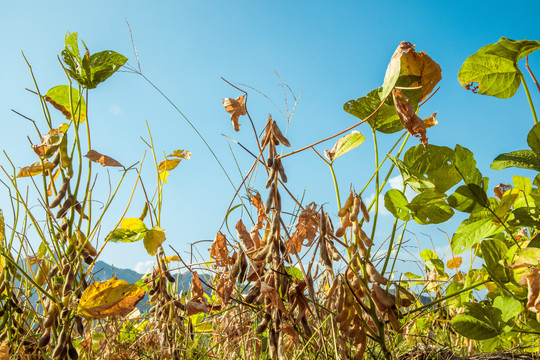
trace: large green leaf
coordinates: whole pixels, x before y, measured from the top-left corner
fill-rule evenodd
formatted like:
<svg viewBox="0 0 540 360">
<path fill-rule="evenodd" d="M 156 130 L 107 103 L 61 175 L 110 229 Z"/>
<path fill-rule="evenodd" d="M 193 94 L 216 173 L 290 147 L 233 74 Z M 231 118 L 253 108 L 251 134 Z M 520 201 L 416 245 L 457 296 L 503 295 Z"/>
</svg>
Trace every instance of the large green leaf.
<svg viewBox="0 0 540 360">
<path fill-rule="evenodd" d="M 534 152 L 536 155 L 540 155 L 540 123 L 536 123 L 529 132 L 527 138 L 527 142 L 529 146 Z"/>
<path fill-rule="evenodd" d="M 459 211 L 464 212 L 471 213 L 477 204 L 476 198 L 467 185 L 463 185 L 458 187 L 454 193 L 448 197 L 448 202 L 450 206 Z"/>
<path fill-rule="evenodd" d="M 465 313 L 454 316 L 451 321 L 453 328 L 461 335 L 473 340 L 483 340 L 495 337 L 502 333 L 504 325 L 502 321 L 500 310 L 481 303 L 465 303 Z"/>
<path fill-rule="evenodd" d="M 491 213 L 487 209 L 485 215 L 489 214 L 488 216 L 476 217 L 472 217 L 463 221 L 454 234 L 451 240 L 451 244 L 454 254 L 460 254 L 469 249 L 483 239 L 494 234 L 502 230 L 502 226 L 493 222 Z"/>
<path fill-rule="evenodd" d="M 519 71 L 511 60 L 504 58 L 487 54 L 478 53 L 469 56 L 463 64 L 458 74 L 458 79 L 461 85 L 467 89 L 479 94 L 492 96 L 500 98 L 510 98 L 515 94 L 520 85 L 521 81 L 519 75 Z"/>
<path fill-rule="evenodd" d="M 431 181 L 427 179 L 421 174 L 409 168 L 404 162 L 397 158 L 392 155 L 388 154 L 387 156 L 394 164 L 399 170 L 405 184 L 409 185 L 415 192 L 419 193 L 424 191 L 428 189 L 434 189 L 435 185 Z"/>
<path fill-rule="evenodd" d="M 496 56 L 500 57 L 516 62 L 526 56 L 539 49 L 540 49 L 540 41 L 525 40 L 517 41 L 503 37 L 496 43 L 487 45 L 481 48 L 477 53 L 482 53 Z"/>
<path fill-rule="evenodd" d="M 406 221 L 410 219 L 409 208 L 407 207 L 408 203 L 407 199 L 401 191 L 397 189 L 391 189 L 385 194 L 384 199 L 384 204 L 386 209 L 396 217 L 403 221 Z"/>
<path fill-rule="evenodd" d="M 490 275 L 496 280 L 503 283 L 507 283 L 509 280 L 509 270 L 504 267 L 500 262 L 505 256 L 508 249 L 504 242 L 498 239 L 489 239 L 487 240 L 483 240 L 480 244 L 481 253 L 483 260 L 484 258 L 485 265 Z"/>
<path fill-rule="evenodd" d="M 455 166 L 457 170 L 463 178 L 464 182 L 468 184 L 473 183 L 478 185 L 482 185 L 482 175 L 476 167 L 476 162 L 473 153 L 469 150 L 459 145 L 456 145 L 454 150 L 455 158 Z"/>
<path fill-rule="evenodd" d="M 499 170 L 510 167 L 515 167 L 540 171 L 540 155 L 537 155 L 534 151 L 530 150 L 519 150 L 497 156 L 491 165 L 491 169 L 495 170 Z"/>
<path fill-rule="evenodd" d="M 493 302 L 493 307 L 501 311 L 501 318 L 503 322 L 507 322 L 511 320 L 520 314 L 523 309 L 523 306 L 520 301 L 514 298 L 509 296 L 504 296 L 502 295 L 495 298 Z"/>
<path fill-rule="evenodd" d="M 120 68 L 126 63 L 127 57 L 113 51 L 107 50 L 90 55 L 90 73 L 88 85 L 88 88 L 94 88 L 100 83 L 104 81 L 116 72 Z"/>
<path fill-rule="evenodd" d="M 455 166 L 455 156 L 454 151 L 450 148 L 442 146 L 438 146 L 430 144 L 425 149 L 423 145 L 418 145 L 411 148 L 405 153 L 403 161 L 409 168 L 421 174 L 427 175 L 428 180 L 432 182 L 438 192 L 443 193 L 455 185 L 461 180 L 461 176 Z"/>
<path fill-rule="evenodd" d="M 436 224 L 444 222 L 448 220 L 453 216 L 454 212 L 445 200 L 446 196 L 433 190 L 426 190 L 418 195 L 407 205 L 411 212 L 412 217 L 417 223 L 425 225 L 428 224 Z"/>
</svg>

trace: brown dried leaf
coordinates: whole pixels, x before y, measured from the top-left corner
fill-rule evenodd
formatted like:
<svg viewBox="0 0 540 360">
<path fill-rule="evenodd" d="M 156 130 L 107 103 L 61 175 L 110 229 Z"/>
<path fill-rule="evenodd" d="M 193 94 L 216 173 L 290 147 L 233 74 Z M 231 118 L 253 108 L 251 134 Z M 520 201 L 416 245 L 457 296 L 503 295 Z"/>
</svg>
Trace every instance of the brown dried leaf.
<svg viewBox="0 0 540 360">
<path fill-rule="evenodd" d="M 6 341 L 2 343 L 0 347 L 0 360 L 9 360 L 10 358 L 8 342 Z"/>
<path fill-rule="evenodd" d="M 266 215 L 265 206 L 259 193 L 255 191 L 255 196 L 254 194 L 251 198 L 251 204 L 255 206 L 257 209 L 257 225 L 256 223 L 257 230 L 261 229 L 264 227 L 264 223 L 266 219 Z"/>
<path fill-rule="evenodd" d="M 499 185 L 494 188 L 494 192 L 497 197 L 497 198 L 502 199 L 504 193 L 508 190 L 512 188 L 512 186 L 507 184 L 504 184 L 500 183 Z"/>
<path fill-rule="evenodd" d="M 243 220 L 239 220 L 236 225 L 235 228 L 237 231 L 237 235 L 246 248 L 248 252 L 254 247 L 254 244 L 249 233 L 247 231 L 242 221 Z"/>
<path fill-rule="evenodd" d="M 200 279 L 198 274 L 195 270 L 193 273 L 192 282 L 192 293 L 194 293 L 192 300 L 199 299 L 201 299 L 201 301 L 204 301 L 204 293 Z"/>
<path fill-rule="evenodd" d="M 226 238 L 224 234 L 220 232 L 218 232 L 214 241 L 209 249 L 211 259 L 215 261 L 216 266 L 224 267 L 230 264 L 227 246 L 227 242 Z"/>
<path fill-rule="evenodd" d="M 272 304 L 280 309 L 284 314 L 288 314 L 288 312 L 285 307 L 282 300 L 277 291 L 274 287 L 271 286 L 266 283 L 261 281 L 260 293 L 262 294 L 266 294 L 270 299 Z"/>
<path fill-rule="evenodd" d="M 441 69 L 439 65 L 424 52 L 417 53 L 414 49 L 404 54 L 401 59 L 401 67 L 400 76 L 413 76 L 421 79 L 409 85 L 410 87 L 422 86 L 420 101 L 424 100 L 433 90 L 442 78 Z"/>
<path fill-rule="evenodd" d="M 101 154 L 93 150 L 91 150 L 84 156 L 86 157 L 92 161 L 101 164 L 104 168 L 105 166 L 118 167 L 124 167 L 119 162 L 108 156 L 104 155 Z"/>
<path fill-rule="evenodd" d="M 217 293 L 223 301 L 223 305 L 227 305 L 229 303 L 230 299 L 230 295 L 231 295 L 234 288 L 235 281 L 228 276 L 221 276 L 219 280 L 219 282 L 216 288 Z"/>
<path fill-rule="evenodd" d="M 210 312 L 207 305 L 204 303 L 196 301 L 187 301 L 185 304 L 185 312 L 186 316 L 190 316 L 195 315 L 202 312 L 209 314 Z"/>
<path fill-rule="evenodd" d="M 427 148 L 426 126 L 421 118 L 416 115 L 413 107 L 409 102 L 407 97 L 403 94 L 401 90 L 394 88 L 392 91 L 396 111 L 404 128 L 412 135 L 420 138 L 420 142 Z M 435 121 L 435 117 L 436 113 L 435 113 L 425 120 L 431 124 Z"/>
<path fill-rule="evenodd" d="M 292 254 L 299 253 L 301 250 L 302 246 L 310 246 L 314 240 L 318 229 L 318 216 L 315 202 L 312 202 L 302 211 L 298 218 L 295 231 L 291 237 L 286 243 L 288 251 Z M 307 243 L 303 242 L 307 239 Z"/>
<path fill-rule="evenodd" d="M 235 131 L 239 131 L 240 125 L 238 122 L 240 115 L 246 115 L 247 113 L 245 105 L 245 96 L 243 95 L 235 99 L 229 98 L 223 99 L 222 103 L 226 110 L 231 116 L 231 120 Z"/>
<path fill-rule="evenodd" d="M 528 296 L 528 301 L 526 306 L 528 310 L 537 313 L 540 311 L 540 300 L 539 296 L 540 290 L 540 269 L 535 269 L 528 274 L 527 273 Z"/>
</svg>

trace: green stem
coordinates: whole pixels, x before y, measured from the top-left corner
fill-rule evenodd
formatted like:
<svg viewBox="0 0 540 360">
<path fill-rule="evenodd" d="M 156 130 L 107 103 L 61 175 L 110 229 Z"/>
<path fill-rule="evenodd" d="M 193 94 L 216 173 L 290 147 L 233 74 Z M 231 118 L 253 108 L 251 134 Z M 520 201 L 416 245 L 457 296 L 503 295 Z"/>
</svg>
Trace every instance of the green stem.
<svg viewBox="0 0 540 360">
<path fill-rule="evenodd" d="M 533 116 L 534 122 L 536 125 L 538 123 L 538 119 L 530 93 L 523 74 L 520 70 L 519 73 L 519 74 L 525 90 L 526 94 L 531 110 Z"/>
</svg>

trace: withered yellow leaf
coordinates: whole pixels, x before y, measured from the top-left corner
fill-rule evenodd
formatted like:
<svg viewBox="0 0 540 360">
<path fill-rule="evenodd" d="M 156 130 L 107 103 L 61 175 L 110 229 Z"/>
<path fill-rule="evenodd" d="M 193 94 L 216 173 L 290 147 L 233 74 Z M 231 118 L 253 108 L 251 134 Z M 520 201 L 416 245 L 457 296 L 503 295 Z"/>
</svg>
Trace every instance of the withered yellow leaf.
<svg viewBox="0 0 540 360">
<path fill-rule="evenodd" d="M 91 150 L 84 156 L 86 157 L 92 161 L 100 164 L 105 167 L 105 166 L 118 167 L 124 167 L 119 162 L 112 158 L 108 156 L 100 154 L 99 152 L 92 150 Z"/>
<path fill-rule="evenodd" d="M 462 257 L 454 257 L 447 262 L 447 267 L 450 269 L 456 269 L 460 267 L 462 263 Z"/>
<path fill-rule="evenodd" d="M 165 171 L 169 171 L 175 169 L 181 161 L 181 159 L 167 159 L 163 161 L 158 165 L 158 170 L 161 172 Z"/>
<path fill-rule="evenodd" d="M 28 177 L 37 175 L 43 173 L 48 170 L 52 169 L 56 166 L 54 164 L 48 161 L 44 161 L 42 166 L 41 162 L 36 162 L 32 164 L 29 166 L 24 167 L 20 169 L 16 177 Z"/>
<path fill-rule="evenodd" d="M 90 285 L 84 292 L 81 297 L 78 308 L 79 313 L 87 319 L 98 319 L 110 316 L 125 316 L 131 312 L 136 306 L 139 301 L 143 298 L 146 292 L 141 288 L 135 284 L 130 284 L 123 280 L 118 280 L 115 276 L 106 282 L 97 282 Z"/>
<path fill-rule="evenodd" d="M 189 160 L 191 156 L 191 152 L 183 149 L 178 149 L 176 150 L 167 157 L 177 157 L 182 159 Z"/>
<path fill-rule="evenodd" d="M 226 110 L 231 116 L 231 120 L 235 131 L 239 131 L 240 126 L 238 122 L 240 115 L 246 115 L 247 111 L 245 105 L 245 96 L 243 95 L 235 99 L 229 98 L 223 99 L 222 103 Z"/>
<path fill-rule="evenodd" d="M 0 360 L 9 360 L 10 358 L 8 342 L 6 341 L 0 345 Z"/>
<path fill-rule="evenodd" d="M 158 249 L 166 239 L 164 229 L 158 226 L 156 226 L 148 231 L 145 236 L 143 241 L 146 249 L 149 255 L 154 256 L 156 255 Z"/>
</svg>

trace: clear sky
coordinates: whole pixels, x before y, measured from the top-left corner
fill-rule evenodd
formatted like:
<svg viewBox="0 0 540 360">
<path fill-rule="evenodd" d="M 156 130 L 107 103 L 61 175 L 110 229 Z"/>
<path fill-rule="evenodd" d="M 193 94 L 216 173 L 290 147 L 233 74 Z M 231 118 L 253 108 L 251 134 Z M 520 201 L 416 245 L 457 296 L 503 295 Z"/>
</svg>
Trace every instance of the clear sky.
<svg viewBox="0 0 540 360">
<path fill-rule="evenodd" d="M 492 178 L 491 186 L 509 181 L 510 171 L 495 172 L 489 169 L 492 159 L 501 153 L 526 148 L 526 134 L 532 125 L 532 118 L 522 87 L 513 99 L 503 100 L 475 95 L 461 88 L 456 75 L 464 60 L 484 45 L 495 42 L 502 36 L 517 39 L 540 40 L 538 21 L 539 1 L 455 1 L 369 1 L 98 1 L 91 2 L 65 1 L 44 2 L 38 1 L 5 2 L 0 15 L 0 42 L 2 49 L 0 76 L 0 144 L 17 166 L 27 165 L 37 160 L 29 146 L 26 135 L 37 141 L 32 125 L 9 110 L 14 109 L 36 120 L 43 133 L 45 129 L 37 99 L 24 88 L 33 88 L 32 79 L 20 53 L 24 50 L 42 91 L 67 82 L 57 58 L 63 47 L 66 31 L 77 32 L 92 52 L 110 49 L 127 56 L 129 65 L 136 66 L 126 19 L 130 22 L 143 71 L 189 118 L 211 145 L 238 185 L 241 179 L 232 154 L 245 174 L 253 160 L 241 149 L 220 135 L 225 134 L 254 150 L 255 143 L 246 118 L 241 119 L 241 132 L 235 133 L 221 103 L 223 97 L 236 97 L 242 95 L 219 78 L 248 85 L 263 93 L 285 112 L 282 89 L 275 71 L 300 99 L 287 133 L 294 150 L 348 127 L 358 120 L 343 111 L 343 104 L 380 86 L 390 57 L 400 41 L 410 41 L 440 64 L 443 72 L 440 92 L 421 110 L 420 117 L 426 117 L 437 110 L 439 125 L 428 131 L 429 143 L 453 147 L 458 143 L 472 150 L 484 175 Z M 161 96 L 136 74 L 118 73 L 90 93 L 89 117 L 93 132 L 93 148 L 127 165 L 140 161 L 146 148 L 140 137 L 148 138 L 146 127 L 148 121 L 158 151 L 168 153 L 179 148 L 190 150 L 193 156 L 172 172 L 166 185 L 162 224 L 167 234 L 167 242 L 183 254 L 190 251 L 189 243 L 213 239 L 222 222 L 234 191 L 210 153 L 188 125 Z M 331 177 L 327 167 L 311 150 L 284 160 L 292 192 L 300 196 L 305 189 L 305 201 L 321 204 L 332 214 L 337 213 Z M 373 170 L 373 147 L 370 128 L 364 124 L 358 129 L 368 138 L 361 147 L 335 162 L 342 191 L 352 184 L 360 190 Z M 100 259 L 119 266 L 142 269 L 142 263 L 151 260 L 142 243 L 110 244 Z M 238 85 L 249 91 L 248 110 L 260 131 L 269 112 L 285 130 L 287 124 L 274 104 L 246 86 Z M 411 227 L 423 246 L 431 246 L 424 233 L 430 234 L 438 251 L 447 247 L 447 240 L 437 227 L 451 233 L 460 222 L 455 220 L 441 226 Z M 122 212 L 135 178 L 132 173 L 107 218 L 100 235 L 101 242 Z M 94 197 L 105 201 L 107 194 L 107 172 L 95 166 L 100 184 Z M 147 188 L 153 189 L 151 158 L 147 155 L 144 180 Z M 143 205 L 139 192 L 126 216 L 137 217 Z M 387 149 L 400 135 L 379 135 L 381 151 Z M 388 219 L 383 219 L 376 245 L 388 235 Z M 540 52 L 530 57 L 530 65 L 540 76 Z M 0 206 L 8 217 L 10 201 L 2 188 Z M 198 258 L 207 258 L 208 243 L 201 243 Z M 256 184 L 265 199 L 264 180 L 261 175 Z M 237 211 L 231 215 L 231 230 L 241 213 Z M 333 146 L 334 140 L 317 148 L 320 152 Z M 540 100 L 539 94 L 529 81 L 535 101 Z M 110 173 L 113 181 L 120 176 L 114 168 Z M 63 118 L 59 113 L 54 115 L 59 125 Z M 2 155 L 0 164 L 7 165 L 6 158 Z"/>
</svg>

